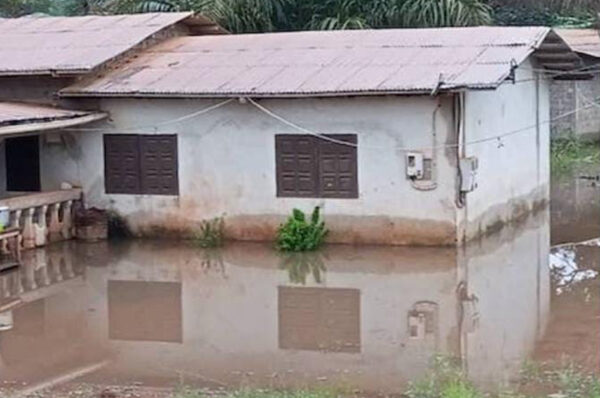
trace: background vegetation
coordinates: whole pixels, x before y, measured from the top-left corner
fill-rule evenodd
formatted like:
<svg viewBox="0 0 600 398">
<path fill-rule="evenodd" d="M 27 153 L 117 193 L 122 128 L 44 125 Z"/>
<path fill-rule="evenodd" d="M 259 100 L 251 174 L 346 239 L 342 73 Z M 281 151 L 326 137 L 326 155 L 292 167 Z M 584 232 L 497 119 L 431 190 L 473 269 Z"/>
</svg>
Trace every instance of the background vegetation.
<svg viewBox="0 0 600 398">
<path fill-rule="evenodd" d="M 600 9 L 600 1 L 596 0 L 1 0 L 0 5 L 0 16 L 13 17 L 36 13 L 55 15 L 76 15 L 166 11 L 198 11 L 210 17 L 232 32 L 253 32 L 284 31 L 308 29 L 349 29 L 403 27 L 430 27 L 488 25 L 539 25 L 589 27 L 596 23 L 596 16 Z"/>
<path fill-rule="evenodd" d="M 571 176 L 574 171 L 583 171 L 587 168 L 600 164 L 600 143 L 596 142 L 582 140 L 574 137 L 562 138 L 553 140 L 551 144 L 551 171 L 554 177 Z"/>
</svg>

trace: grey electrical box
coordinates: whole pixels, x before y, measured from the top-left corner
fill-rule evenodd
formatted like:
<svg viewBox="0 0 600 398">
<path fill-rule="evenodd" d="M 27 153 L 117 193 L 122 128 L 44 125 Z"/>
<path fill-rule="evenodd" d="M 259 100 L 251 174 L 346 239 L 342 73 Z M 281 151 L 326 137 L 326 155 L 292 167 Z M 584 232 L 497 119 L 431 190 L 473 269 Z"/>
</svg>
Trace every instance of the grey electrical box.
<svg viewBox="0 0 600 398">
<path fill-rule="evenodd" d="M 461 192 L 470 192 L 474 191 L 477 187 L 477 174 L 479 166 L 478 159 L 477 157 L 467 157 L 460 159 L 460 164 L 459 164 L 461 175 Z"/>
</svg>

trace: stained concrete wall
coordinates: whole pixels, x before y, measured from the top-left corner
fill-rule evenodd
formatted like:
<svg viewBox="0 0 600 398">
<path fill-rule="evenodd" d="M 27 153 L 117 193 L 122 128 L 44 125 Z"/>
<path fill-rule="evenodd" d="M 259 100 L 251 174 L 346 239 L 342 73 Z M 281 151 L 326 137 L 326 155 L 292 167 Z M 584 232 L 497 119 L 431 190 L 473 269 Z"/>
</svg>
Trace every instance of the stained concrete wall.
<svg viewBox="0 0 600 398">
<path fill-rule="evenodd" d="M 468 91 L 465 96 L 465 127 L 464 138 L 467 143 L 464 149 L 465 156 L 476 156 L 480 162 L 477 175 L 478 187 L 466 196 L 466 205 L 462 211 L 461 232 L 467 240 L 497 230 L 507 223 L 518 219 L 532 211 L 546 206 L 549 201 L 550 167 L 549 143 L 550 131 L 549 127 L 550 109 L 549 81 L 541 78 L 539 82 L 535 82 L 531 63 L 525 63 L 523 68 L 517 70 L 516 77 L 517 83 L 506 82 L 494 91 Z M 493 138 L 501 135 L 506 135 L 499 139 Z"/>
<path fill-rule="evenodd" d="M 275 134 L 299 132 L 262 113 L 250 104 L 241 104 L 236 101 L 198 118 L 157 128 L 143 128 L 136 131 L 126 130 L 132 126 L 151 126 L 189 114 L 215 102 L 206 100 L 112 99 L 102 100 L 99 107 L 111 113 L 112 124 L 103 131 L 71 133 L 75 140 L 69 147 L 45 147 L 42 151 L 42 180 L 44 189 L 55 189 L 65 180 L 84 187 L 87 205 L 113 209 L 127 217 L 134 230 L 140 234 L 189 233 L 198 228 L 200 221 L 225 214 L 229 236 L 240 239 L 273 239 L 277 227 L 294 207 L 310 210 L 317 205 L 322 206 L 331 232 L 330 241 L 399 244 L 452 244 L 456 241 L 455 184 L 455 155 L 452 150 L 437 150 L 437 189 L 428 191 L 413 189 L 405 173 L 405 154 L 396 147 L 418 148 L 453 143 L 453 103 L 451 97 L 415 97 L 373 97 L 322 99 L 262 100 L 261 104 L 299 125 L 320 133 L 353 133 L 358 135 L 358 199 L 311 199 L 277 198 L 276 193 L 275 162 Z M 103 168 L 103 133 L 133 133 L 149 134 L 178 134 L 180 196 L 105 195 Z M 439 106 L 435 115 L 436 143 L 432 135 L 434 111 Z"/>
</svg>

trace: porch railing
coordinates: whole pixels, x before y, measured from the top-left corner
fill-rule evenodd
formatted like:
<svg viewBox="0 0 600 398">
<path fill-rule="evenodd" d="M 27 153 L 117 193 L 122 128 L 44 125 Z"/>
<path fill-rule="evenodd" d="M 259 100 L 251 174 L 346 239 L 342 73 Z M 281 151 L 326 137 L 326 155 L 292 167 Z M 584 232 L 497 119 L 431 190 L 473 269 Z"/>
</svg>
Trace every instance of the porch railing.
<svg viewBox="0 0 600 398">
<path fill-rule="evenodd" d="M 7 206 L 10 210 L 10 219 L 9 226 L 20 228 L 22 237 L 21 245 L 24 250 L 45 245 L 49 242 L 71 239 L 74 235 L 73 210 L 74 203 L 81 200 L 82 193 L 81 189 L 70 189 L 57 191 L 34 193 L 2 199 L 0 199 L 0 206 Z"/>
</svg>

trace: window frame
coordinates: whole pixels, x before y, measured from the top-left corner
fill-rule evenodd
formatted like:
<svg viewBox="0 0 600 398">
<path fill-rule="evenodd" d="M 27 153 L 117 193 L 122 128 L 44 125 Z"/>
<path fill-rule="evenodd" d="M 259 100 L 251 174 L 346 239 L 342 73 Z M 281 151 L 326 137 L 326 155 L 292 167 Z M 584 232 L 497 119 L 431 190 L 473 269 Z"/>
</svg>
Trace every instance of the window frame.
<svg viewBox="0 0 600 398">
<path fill-rule="evenodd" d="M 355 145 L 354 147 L 336 143 L 313 135 L 303 134 L 275 134 L 276 197 L 281 198 L 313 198 L 336 199 L 359 199 L 358 164 L 358 134 L 329 134 L 323 136 L 335 140 L 347 142 Z M 284 170 L 286 154 L 281 152 L 284 147 L 284 142 L 287 138 L 295 141 L 308 140 L 312 146 L 312 152 L 308 151 L 304 153 L 297 152 L 290 155 L 297 157 L 310 154 L 314 163 L 304 171 L 305 175 L 312 168 L 314 178 L 312 182 L 313 188 L 311 192 L 300 193 L 298 188 L 293 192 L 286 192 L 284 185 L 285 174 L 299 174 L 298 168 L 291 173 Z M 340 190 L 326 192 L 324 178 L 327 178 L 324 170 L 324 155 L 337 155 L 342 156 L 350 156 L 350 165 L 349 170 L 350 187 L 345 194 Z M 339 183 L 339 174 L 335 177 Z M 296 180 L 296 188 L 300 184 Z M 295 159 L 297 167 L 298 159 Z M 339 158 L 335 160 L 339 163 Z"/>
<path fill-rule="evenodd" d="M 179 170 L 178 147 L 178 138 L 177 134 L 103 134 L 104 183 L 105 193 L 111 195 L 141 195 L 164 196 L 179 196 Z M 172 185 L 165 191 L 156 190 L 152 188 L 148 181 L 149 177 L 147 167 L 143 165 L 148 161 L 146 157 L 147 153 L 148 144 L 145 140 L 155 140 L 158 138 L 166 138 L 172 146 L 169 147 L 169 153 L 172 157 L 171 164 L 173 168 Z M 111 171 L 112 167 L 110 156 L 111 150 L 109 150 L 110 145 L 115 145 L 110 141 L 113 139 L 135 139 L 134 150 L 135 176 L 137 182 L 132 189 L 120 187 L 115 187 L 113 174 Z M 157 169 L 161 170 L 160 165 Z M 161 162 L 160 158 L 157 162 Z"/>
</svg>

